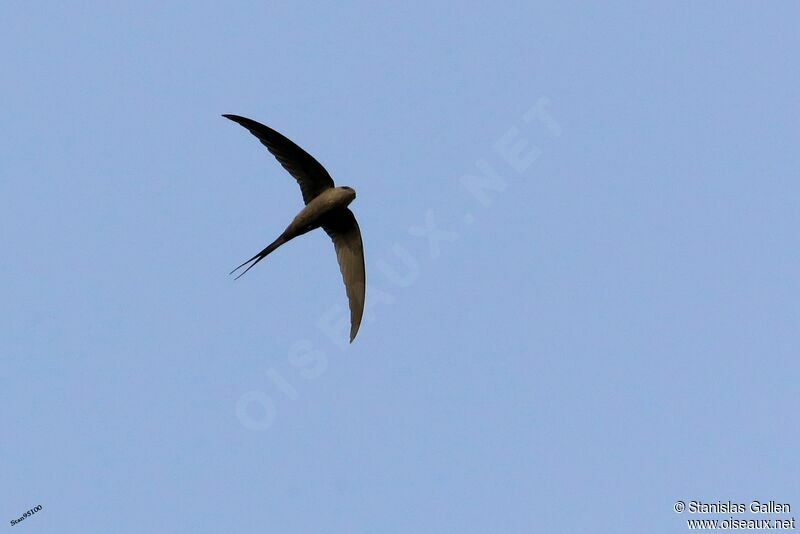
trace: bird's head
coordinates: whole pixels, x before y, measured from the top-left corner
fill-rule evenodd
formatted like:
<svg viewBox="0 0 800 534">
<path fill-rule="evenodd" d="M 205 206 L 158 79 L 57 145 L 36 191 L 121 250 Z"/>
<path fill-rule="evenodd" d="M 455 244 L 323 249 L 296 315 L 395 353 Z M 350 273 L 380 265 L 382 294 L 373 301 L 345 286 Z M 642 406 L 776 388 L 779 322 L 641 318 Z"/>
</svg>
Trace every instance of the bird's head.
<svg viewBox="0 0 800 534">
<path fill-rule="evenodd" d="M 353 201 L 356 197 L 356 193 L 355 192 L 351 187 L 347 186 L 342 186 L 337 188 L 338 189 L 344 193 L 344 195 L 347 200 L 347 204 L 348 204 Z"/>
</svg>

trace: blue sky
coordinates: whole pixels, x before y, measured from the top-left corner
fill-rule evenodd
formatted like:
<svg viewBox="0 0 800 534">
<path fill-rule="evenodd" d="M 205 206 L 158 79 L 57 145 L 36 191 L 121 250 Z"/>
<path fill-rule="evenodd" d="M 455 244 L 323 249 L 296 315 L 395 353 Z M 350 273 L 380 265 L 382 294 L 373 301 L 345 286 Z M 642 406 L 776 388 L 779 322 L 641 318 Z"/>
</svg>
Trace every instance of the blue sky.
<svg viewBox="0 0 800 534">
<path fill-rule="evenodd" d="M 9 522 L 40 503 L 44 509 L 13 528 L 34 532 L 384 532 L 681 532 L 689 515 L 673 512 L 674 501 L 776 500 L 800 507 L 798 487 L 799 150 L 798 4 L 790 2 L 532 3 L 309 3 L 3 2 L 0 38 L 0 239 L 6 260 L 1 263 L 0 520 Z M 281 131 L 319 159 L 339 184 L 354 187 L 367 260 L 367 316 L 353 345 L 337 326 L 347 303 L 331 243 L 321 230 L 287 244 L 235 283 L 226 273 L 275 238 L 303 205 L 296 184 L 256 140 L 221 113 L 249 116 Z"/>
</svg>

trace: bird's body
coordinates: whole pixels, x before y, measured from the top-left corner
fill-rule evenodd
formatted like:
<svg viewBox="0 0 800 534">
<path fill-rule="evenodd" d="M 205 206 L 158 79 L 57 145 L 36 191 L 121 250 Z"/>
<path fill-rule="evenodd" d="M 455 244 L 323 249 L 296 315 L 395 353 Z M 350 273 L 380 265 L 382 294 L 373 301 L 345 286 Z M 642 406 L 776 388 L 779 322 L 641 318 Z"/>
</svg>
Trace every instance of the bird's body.
<svg viewBox="0 0 800 534">
<path fill-rule="evenodd" d="M 314 229 L 321 227 L 325 218 L 333 214 L 335 215 L 340 208 L 346 208 L 355 198 L 355 193 L 350 187 L 334 187 L 326 190 L 313 199 L 302 209 L 285 230 L 283 234 L 296 237 Z"/>
<path fill-rule="evenodd" d="M 260 252 L 236 268 L 232 273 L 246 266 L 248 266 L 237 278 L 244 274 L 269 254 L 288 241 L 320 227 L 332 238 L 348 296 L 351 314 L 350 342 L 352 342 L 359 328 L 363 312 L 365 293 L 365 273 L 362 241 L 359 227 L 352 212 L 347 207 L 356 197 L 355 191 L 348 186 L 336 187 L 326 170 L 312 157 L 284 136 L 264 125 L 246 118 L 234 115 L 222 115 L 245 127 L 262 142 L 284 167 L 299 183 L 306 205 L 291 222 L 281 235 Z"/>
</svg>

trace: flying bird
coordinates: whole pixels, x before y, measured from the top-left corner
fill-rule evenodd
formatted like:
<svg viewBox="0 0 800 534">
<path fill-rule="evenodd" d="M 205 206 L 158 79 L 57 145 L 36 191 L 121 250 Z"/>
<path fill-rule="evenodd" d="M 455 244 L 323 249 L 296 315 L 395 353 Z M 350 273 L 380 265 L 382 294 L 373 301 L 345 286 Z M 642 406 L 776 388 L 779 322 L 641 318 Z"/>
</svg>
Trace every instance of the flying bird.
<svg viewBox="0 0 800 534">
<path fill-rule="evenodd" d="M 250 131 L 297 181 L 300 187 L 305 206 L 278 237 L 261 251 L 229 273 L 234 273 L 246 266 L 245 270 L 235 278 L 238 279 L 264 258 L 282 245 L 295 238 L 320 227 L 329 235 L 333 242 L 348 298 L 351 318 L 350 342 L 354 340 L 362 319 L 365 297 L 365 269 L 362 240 L 359 227 L 354 215 L 347 206 L 357 197 L 353 188 L 345 186 L 335 187 L 333 180 L 324 167 L 300 147 L 278 132 L 256 121 L 236 115 L 224 114 L 225 118 L 232 120 Z"/>
</svg>

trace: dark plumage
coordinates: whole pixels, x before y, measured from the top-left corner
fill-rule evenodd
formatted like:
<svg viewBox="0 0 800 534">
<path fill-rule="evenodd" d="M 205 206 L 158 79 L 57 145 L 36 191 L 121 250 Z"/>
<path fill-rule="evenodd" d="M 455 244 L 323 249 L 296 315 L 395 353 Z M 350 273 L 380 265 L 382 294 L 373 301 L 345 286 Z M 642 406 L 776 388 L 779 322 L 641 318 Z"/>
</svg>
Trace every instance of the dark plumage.
<svg viewBox="0 0 800 534">
<path fill-rule="evenodd" d="M 281 164 L 298 182 L 306 205 L 298 214 L 280 236 L 260 252 L 236 268 L 231 274 L 247 266 L 237 279 L 280 246 L 294 238 L 320 227 L 330 236 L 333 241 L 348 298 L 351 315 L 350 342 L 354 339 L 358 331 L 363 314 L 365 295 L 365 268 L 361 235 L 355 216 L 347 207 L 357 196 L 351 187 L 335 187 L 333 180 L 323 166 L 310 155 L 290 140 L 273 129 L 245 117 L 227 114 L 223 116 L 245 127 L 265 145 Z"/>
</svg>

